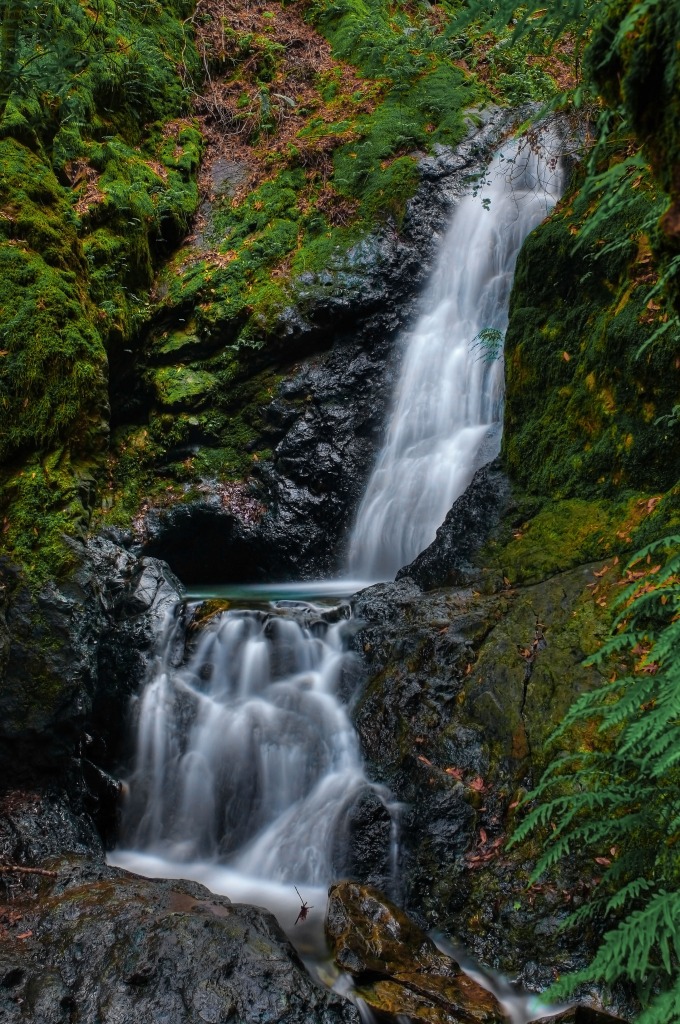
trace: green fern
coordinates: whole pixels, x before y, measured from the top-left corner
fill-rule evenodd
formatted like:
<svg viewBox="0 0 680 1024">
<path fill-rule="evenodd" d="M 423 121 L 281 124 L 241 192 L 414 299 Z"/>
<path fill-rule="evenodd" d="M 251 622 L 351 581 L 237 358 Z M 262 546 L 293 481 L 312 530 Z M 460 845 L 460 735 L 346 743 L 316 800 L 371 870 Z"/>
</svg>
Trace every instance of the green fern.
<svg viewBox="0 0 680 1024">
<path fill-rule="evenodd" d="M 492 363 L 499 359 L 503 352 L 504 337 L 504 333 L 496 328 L 486 327 L 479 331 L 470 344 L 471 350 L 476 352 L 479 359 L 486 363 Z"/>
<path fill-rule="evenodd" d="M 590 966 L 561 980 L 550 992 L 556 998 L 568 997 L 583 983 L 629 981 L 636 984 L 644 1010 L 637 1024 L 677 1024 L 680 1020 L 680 855 L 676 848 L 680 840 L 680 535 L 651 543 L 634 557 L 627 569 L 633 580 L 618 597 L 618 612 L 611 637 L 589 662 L 604 667 L 612 657 L 634 659 L 631 673 L 616 677 L 597 691 L 582 695 L 572 706 L 553 738 L 559 738 L 568 730 L 593 721 L 598 722 L 599 749 L 580 751 L 555 759 L 526 801 L 533 805 L 511 841 L 517 844 L 536 830 L 546 831 L 545 849 L 535 868 L 534 880 L 566 857 L 590 852 L 605 868 L 592 900 L 569 919 L 572 926 L 594 919 L 610 925 Z"/>
</svg>

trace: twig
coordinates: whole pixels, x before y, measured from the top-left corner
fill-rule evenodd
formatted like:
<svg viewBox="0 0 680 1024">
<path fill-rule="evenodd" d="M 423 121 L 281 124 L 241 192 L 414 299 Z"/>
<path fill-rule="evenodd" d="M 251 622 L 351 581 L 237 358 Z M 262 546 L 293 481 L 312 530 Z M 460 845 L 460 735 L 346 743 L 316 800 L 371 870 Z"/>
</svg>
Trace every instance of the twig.
<svg viewBox="0 0 680 1024">
<path fill-rule="evenodd" d="M 28 867 L 10 864 L 4 864 L 0 863 L 0 873 L 13 873 L 34 874 L 49 877 L 57 877 L 57 872 L 51 870 L 33 867 Z"/>
</svg>

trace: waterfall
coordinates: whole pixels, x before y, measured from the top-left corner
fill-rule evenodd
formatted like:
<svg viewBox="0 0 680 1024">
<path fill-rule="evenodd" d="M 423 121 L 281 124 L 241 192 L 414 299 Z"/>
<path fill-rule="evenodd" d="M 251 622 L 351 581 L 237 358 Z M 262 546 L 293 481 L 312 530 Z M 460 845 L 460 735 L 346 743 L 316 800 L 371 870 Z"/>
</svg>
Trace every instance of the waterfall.
<svg viewBox="0 0 680 1024">
<path fill-rule="evenodd" d="M 329 608 L 296 601 L 280 601 L 263 610 L 230 610 L 213 616 L 183 645 L 184 624 L 181 615 L 169 621 L 159 644 L 156 665 L 133 710 L 136 750 L 122 818 L 121 847 L 111 858 L 113 863 L 147 874 L 196 878 L 227 894 L 283 906 L 285 915 L 292 917 L 295 900 L 294 886 L 306 886 L 318 908 L 323 905 L 328 882 L 346 871 L 348 819 L 357 802 L 369 795 L 384 804 L 387 818 L 392 814 L 388 790 L 369 782 L 363 769 L 357 736 L 337 692 L 354 661 L 346 643 L 348 605 Z"/>
<path fill-rule="evenodd" d="M 555 160 L 512 141 L 495 156 L 482 184 L 461 200 L 441 246 L 433 277 L 424 299 L 423 312 L 404 344 L 403 363 L 383 448 L 377 460 L 359 508 L 350 543 L 350 573 L 372 580 L 388 580 L 434 540 L 435 533 L 456 498 L 464 491 L 478 467 L 498 455 L 502 425 L 503 379 L 502 355 L 491 359 L 477 337 L 486 328 L 505 332 L 515 262 L 523 241 L 550 211 L 562 189 Z"/>
<path fill-rule="evenodd" d="M 388 792 L 365 777 L 357 739 L 341 694 L 353 667 L 347 644 L 348 605 L 331 608 L 298 600 L 281 600 L 282 587 L 272 587 L 268 604 L 262 588 L 251 598 L 259 608 L 218 612 L 200 624 L 189 609 L 189 629 L 180 605 L 160 638 L 156 662 L 133 708 L 135 752 L 122 819 L 121 844 L 109 861 L 145 875 L 192 878 L 229 897 L 269 906 L 290 929 L 298 909 L 296 885 L 317 910 L 308 923 L 319 949 L 327 883 L 347 871 L 354 810 L 367 800 L 382 813 L 382 844 L 387 833 L 387 873 L 396 874 L 398 814 Z M 409 339 L 386 442 L 361 505 L 351 543 L 351 566 L 356 579 L 385 579 L 427 546 L 452 503 L 468 483 L 477 465 L 498 451 L 502 410 L 502 364 L 484 359 L 471 343 L 483 328 L 505 329 L 513 268 L 523 238 L 549 211 L 558 190 L 557 175 L 541 157 L 510 143 L 494 160 L 481 188 L 462 199 L 443 244 L 422 315 Z M 315 585 L 315 595 L 342 594 L 344 581 Z M 298 945 L 306 926 L 294 930 Z"/>
</svg>

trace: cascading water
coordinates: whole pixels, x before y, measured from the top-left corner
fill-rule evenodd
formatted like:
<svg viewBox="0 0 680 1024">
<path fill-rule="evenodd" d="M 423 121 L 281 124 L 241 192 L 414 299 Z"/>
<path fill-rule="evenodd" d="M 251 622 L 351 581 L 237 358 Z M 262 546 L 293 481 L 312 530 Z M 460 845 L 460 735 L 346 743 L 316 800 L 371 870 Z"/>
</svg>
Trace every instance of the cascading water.
<svg viewBox="0 0 680 1024">
<path fill-rule="evenodd" d="M 510 142 L 494 159 L 488 171 L 488 182 L 461 200 L 442 245 L 433 278 L 424 300 L 424 310 L 406 344 L 401 372 L 385 442 L 360 505 L 350 544 L 350 572 L 376 580 L 389 580 L 434 540 L 435 533 L 456 498 L 466 489 L 476 469 L 499 453 L 502 419 L 503 379 L 502 358 L 489 359 L 476 339 L 486 327 L 503 332 L 507 328 L 509 299 L 516 257 L 526 236 L 549 212 L 560 193 L 560 173 L 554 163 L 525 145 Z"/>
<path fill-rule="evenodd" d="M 330 609 L 300 602 L 282 601 L 265 610 L 228 611 L 212 617 L 198 633 L 193 650 L 184 651 L 185 626 L 181 615 L 166 625 L 153 674 L 133 708 L 137 746 L 121 826 L 121 848 L 110 858 L 114 864 L 148 875 L 192 878 L 235 898 L 270 906 L 290 928 L 295 919 L 296 884 L 318 911 L 309 928 L 296 930 L 296 936 L 319 946 L 325 892 L 331 880 L 346 873 L 348 854 L 347 820 L 359 800 L 369 795 L 384 804 L 388 818 L 393 812 L 388 790 L 369 782 L 364 772 L 356 735 L 337 691 L 354 661 L 346 642 L 348 605 Z"/>
<path fill-rule="evenodd" d="M 227 612 L 215 617 L 204 629 L 186 664 L 173 668 L 167 652 L 162 656 L 154 677 L 142 693 L 137 710 L 137 750 L 123 822 L 123 837 L 131 846 L 175 861 L 224 860 L 237 870 L 269 880 L 325 885 L 341 862 L 345 812 L 370 785 L 363 771 L 356 735 L 336 691 L 350 658 L 342 639 L 346 621 L 327 622 L 321 609 L 302 604 L 281 610 Z"/>
<path fill-rule="evenodd" d="M 317 910 L 310 918 L 310 941 L 319 945 L 326 885 L 345 869 L 350 811 L 364 795 L 382 803 L 391 822 L 391 866 L 396 867 L 396 810 L 387 791 L 368 780 L 362 766 L 358 742 L 338 692 L 351 663 L 345 637 L 348 625 L 341 606 L 333 610 L 297 601 L 277 601 L 262 610 L 229 611 L 214 616 L 186 643 L 181 608 L 160 641 L 157 661 L 134 710 L 136 753 L 122 821 L 121 847 L 110 861 L 146 875 L 192 878 L 234 898 L 268 906 L 289 929 L 298 910 L 294 885 Z M 409 339 L 386 442 L 360 508 L 351 543 L 351 569 L 357 579 L 387 579 L 425 547 L 478 466 L 498 451 L 502 408 L 502 362 L 484 360 L 472 343 L 483 327 L 504 330 L 514 264 L 522 241 L 549 211 L 559 192 L 558 172 L 538 155 L 511 144 L 493 162 L 484 188 L 462 199 L 445 239 L 423 313 Z M 348 593 L 341 582 L 316 586 L 315 593 Z"/>
</svg>

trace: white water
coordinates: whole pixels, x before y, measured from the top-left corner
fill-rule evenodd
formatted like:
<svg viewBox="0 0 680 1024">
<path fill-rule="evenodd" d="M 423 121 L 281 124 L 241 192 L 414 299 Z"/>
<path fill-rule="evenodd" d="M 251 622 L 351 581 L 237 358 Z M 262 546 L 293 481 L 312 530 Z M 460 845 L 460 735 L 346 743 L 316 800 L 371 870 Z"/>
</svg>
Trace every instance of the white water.
<svg viewBox="0 0 680 1024">
<path fill-rule="evenodd" d="M 154 672 L 134 707 L 136 750 L 122 821 L 121 845 L 111 862 L 145 874 L 190 877 L 234 898 L 275 906 L 283 915 L 283 923 L 292 926 L 297 912 L 294 884 L 316 909 L 316 921 L 322 921 L 326 886 L 345 869 L 348 813 L 361 796 L 371 789 L 389 807 L 389 792 L 368 782 L 363 769 L 356 734 L 336 691 L 351 660 L 343 635 L 347 627 L 345 608 L 333 610 L 288 600 L 265 611 L 229 611 L 216 616 L 199 632 L 193 652 L 183 658 L 183 627 L 180 619 L 167 624 Z"/>
<path fill-rule="evenodd" d="M 482 328 L 506 329 L 511 286 L 517 254 L 528 233 L 544 219 L 561 191 L 559 174 L 550 161 L 510 142 L 495 158 L 487 173 L 488 183 L 461 200 L 442 245 L 422 313 L 412 333 L 405 340 L 403 364 L 384 445 L 359 508 L 350 543 L 350 573 L 374 580 L 389 580 L 434 540 L 435 534 L 455 499 L 465 490 L 477 468 L 497 455 L 500 444 L 503 396 L 503 358 L 487 361 L 476 339 Z"/>
</svg>

